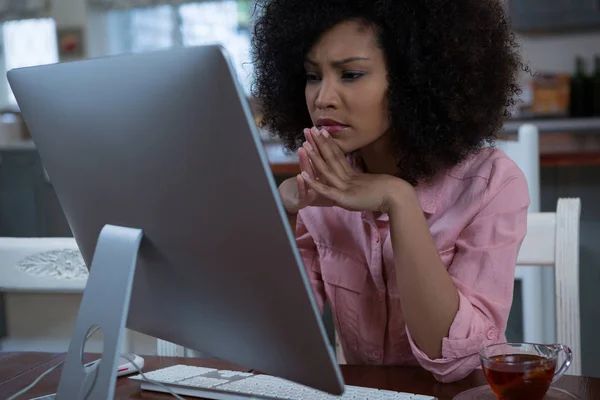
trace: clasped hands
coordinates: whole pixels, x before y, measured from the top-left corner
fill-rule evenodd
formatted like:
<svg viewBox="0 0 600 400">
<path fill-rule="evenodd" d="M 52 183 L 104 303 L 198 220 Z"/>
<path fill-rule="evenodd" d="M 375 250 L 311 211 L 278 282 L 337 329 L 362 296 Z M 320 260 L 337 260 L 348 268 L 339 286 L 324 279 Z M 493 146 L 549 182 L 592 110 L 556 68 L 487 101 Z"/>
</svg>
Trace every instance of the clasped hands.
<svg viewBox="0 0 600 400">
<path fill-rule="evenodd" d="M 408 184 L 404 181 L 391 175 L 359 172 L 353 169 L 344 153 L 325 129 L 319 130 L 315 127 L 304 130 L 306 140 L 298 151 L 301 173 L 294 179 L 284 182 L 279 189 L 287 211 L 293 213 L 307 206 L 338 206 L 351 211 L 370 211 L 388 213 L 395 202 L 398 190 Z"/>
</svg>

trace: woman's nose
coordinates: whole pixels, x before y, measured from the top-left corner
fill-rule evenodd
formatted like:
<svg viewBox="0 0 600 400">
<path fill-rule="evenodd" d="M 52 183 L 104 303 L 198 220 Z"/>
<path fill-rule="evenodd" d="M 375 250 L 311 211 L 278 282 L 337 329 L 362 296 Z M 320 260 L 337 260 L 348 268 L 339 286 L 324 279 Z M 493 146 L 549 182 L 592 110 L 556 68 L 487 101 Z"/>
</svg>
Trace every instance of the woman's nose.
<svg viewBox="0 0 600 400">
<path fill-rule="evenodd" d="M 315 102 L 315 106 L 320 109 L 338 108 L 339 104 L 339 98 L 335 84 L 328 80 L 323 79 L 320 84 Z"/>
</svg>

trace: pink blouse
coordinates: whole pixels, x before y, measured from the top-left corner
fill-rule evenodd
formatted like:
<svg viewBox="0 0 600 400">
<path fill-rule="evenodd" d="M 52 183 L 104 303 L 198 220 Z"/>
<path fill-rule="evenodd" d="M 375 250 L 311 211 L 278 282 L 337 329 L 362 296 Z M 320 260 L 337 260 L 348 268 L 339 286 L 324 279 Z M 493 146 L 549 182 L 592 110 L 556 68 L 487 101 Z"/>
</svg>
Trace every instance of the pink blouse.
<svg viewBox="0 0 600 400">
<path fill-rule="evenodd" d="M 505 331 L 513 295 L 516 258 L 526 232 L 529 199 L 527 182 L 521 170 L 500 149 L 485 148 L 461 164 L 442 174 L 430 183 L 416 188 L 419 200 L 440 256 L 459 292 L 459 309 L 442 346 L 442 358 L 430 359 L 412 340 L 403 317 L 396 279 L 396 272 L 387 214 L 375 219 L 371 212 L 352 212 L 339 208 L 309 207 L 299 211 L 296 228 L 296 241 L 321 311 L 324 301 L 328 301 L 333 311 L 334 321 L 346 359 L 349 364 L 392 365 L 419 365 L 432 372 L 440 382 L 452 382 L 463 378 L 479 366 L 478 351 L 488 344 L 505 341 Z"/>
</svg>

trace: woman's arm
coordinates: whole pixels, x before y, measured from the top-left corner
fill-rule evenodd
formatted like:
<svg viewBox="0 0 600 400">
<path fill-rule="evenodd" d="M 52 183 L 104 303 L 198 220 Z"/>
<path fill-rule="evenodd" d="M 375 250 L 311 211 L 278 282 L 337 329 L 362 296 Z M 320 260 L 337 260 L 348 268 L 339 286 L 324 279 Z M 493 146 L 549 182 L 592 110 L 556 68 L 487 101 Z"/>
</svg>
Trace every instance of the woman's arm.
<svg viewBox="0 0 600 400">
<path fill-rule="evenodd" d="M 495 166 L 496 173 L 489 179 L 487 187 L 480 201 L 480 208 L 466 227 L 458 234 L 451 263 L 446 268 L 442 266 L 436 251 L 431 252 L 433 240 L 428 230 L 421 209 L 416 210 L 413 194 L 403 198 L 402 191 L 395 192 L 397 200 L 403 202 L 389 208 L 391 228 L 399 290 L 406 321 L 407 335 L 413 353 L 421 365 L 432 372 L 439 381 L 452 382 L 463 378 L 479 365 L 478 352 L 484 346 L 505 340 L 504 335 L 512 301 L 514 282 L 514 271 L 518 252 L 526 232 L 529 199 L 526 180 L 520 171 L 506 160 L 498 160 Z"/>
<path fill-rule="evenodd" d="M 407 326 L 414 341 L 429 358 L 436 359 L 442 357 L 442 341 L 448 334 L 459 307 L 459 297 L 458 290 L 441 260 L 421 208 L 415 191 L 411 186 L 403 182 L 399 182 L 388 211 L 392 244 L 394 252 L 398 289 Z"/>
</svg>

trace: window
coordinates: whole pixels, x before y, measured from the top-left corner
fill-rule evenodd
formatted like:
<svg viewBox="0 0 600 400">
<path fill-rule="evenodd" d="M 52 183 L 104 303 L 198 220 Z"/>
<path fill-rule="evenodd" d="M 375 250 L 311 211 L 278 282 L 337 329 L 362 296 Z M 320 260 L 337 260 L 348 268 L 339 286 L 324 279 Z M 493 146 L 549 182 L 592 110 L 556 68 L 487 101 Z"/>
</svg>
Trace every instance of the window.
<svg viewBox="0 0 600 400">
<path fill-rule="evenodd" d="M 56 35 L 56 27 L 53 19 L 46 18 L 44 19 L 34 19 L 10 21 L 2 24 L 2 33 L 4 53 L 4 63 L 5 71 L 16 68 L 55 63 L 58 62 L 58 49 Z M 6 94 L 5 98 L 0 99 L 0 104 L 16 105 L 16 101 L 12 92 L 6 81 Z"/>
<path fill-rule="evenodd" d="M 250 62 L 250 36 L 248 27 L 249 15 L 248 0 L 217 0 L 188 3 L 176 6 L 165 5 L 134 9 L 125 11 L 111 11 L 109 17 L 111 28 L 114 32 L 126 32 L 113 47 L 119 49 L 111 53 L 124 51 L 137 52 L 152 51 L 179 45 L 190 46 L 213 44 L 221 44 L 228 52 L 236 69 L 239 80 L 245 90 L 249 93 L 252 70 Z"/>
<path fill-rule="evenodd" d="M 180 29 L 182 44 L 186 46 L 213 44 L 221 44 L 230 55 L 238 74 L 238 78 L 248 93 L 249 89 L 251 71 L 250 64 L 250 33 L 245 29 L 238 29 L 240 25 L 237 1 L 220 1 L 216 2 L 192 3 L 179 6 Z"/>
<path fill-rule="evenodd" d="M 157 50 L 170 47 L 175 44 L 174 31 L 176 24 L 173 17 L 174 11 L 172 6 L 165 5 L 148 8 L 136 9 L 132 11 L 130 15 L 131 21 L 130 35 L 131 43 L 131 48 L 133 52 L 139 52 Z"/>
</svg>

